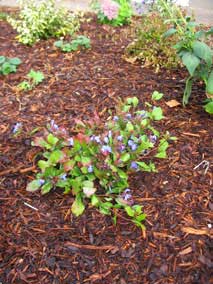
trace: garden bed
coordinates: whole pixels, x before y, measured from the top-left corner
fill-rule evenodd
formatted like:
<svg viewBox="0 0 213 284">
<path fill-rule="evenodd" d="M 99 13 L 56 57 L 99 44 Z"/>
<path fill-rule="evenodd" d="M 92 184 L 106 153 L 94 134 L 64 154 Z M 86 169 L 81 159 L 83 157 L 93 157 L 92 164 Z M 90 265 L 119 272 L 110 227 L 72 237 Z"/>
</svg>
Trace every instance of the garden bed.
<svg viewBox="0 0 213 284">
<path fill-rule="evenodd" d="M 213 181 L 212 168 L 213 159 L 212 154 L 213 125 L 212 119 L 203 109 L 201 105 L 205 97 L 204 88 L 199 82 L 193 86 L 193 94 L 190 105 L 185 109 L 180 105 L 171 108 L 166 104 L 173 99 L 181 102 L 184 86 L 185 71 L 180 69 L 171 71 L 165 70 L 156 73 L 150 68 L 142 68 L 139 63 L 131 64 L 123 59 L 124 49 L 130 41 L 129 27 L 115 28 L 99 25 L 93 17 L 90 22 L 82 24 L 81 33 L 91 38 L 92 49 L 65 54 L 53 47 L 54 40 L 41 41 L 32 47 L 26 47 L 15 40 L 16 33 L 7 22 L 0 21 L 0 44 L 1 56 L 18 57 L 23 61 L 16 74 L 11 74 L 6 77 L 0 76 L 0 210 L 1 217 L 0 228 L 0 282 L 7 284 L 37 283 L 46 284 L 75 284 L 89 283 L 104 284 L 161 284 L 174 284 L 211 283 L 210 272 L 212 265 L 210 258 L 212 247 L 210 236 L 210 212 L 213 206 L 210 196 Z M 165 118 L 160 127 L 162 131 L 169 130 L 178 140 L 171 144 L 168 153 L 168 159 L 157 161 L 158 173 L 139 173 L 131 175 L 130 186 L 137 203 L 142 204 L 147 215 L 146 226 L 147 230 L 143 232 L 132 224 L 124 215 L 118 217 L 117 226 L 114 225 L 111 218 L 100 214 L 96 209 L 90 208 L 80 217 L 76 218 L 70 212 L 70 205 L 74 198 L 70 195 L 64 196 L 59 189 L 42 197 L 39 192 L 31 193 L 26 191 L 26 184 L 33 179 L 35 174 L 35 157 L 38 149 L 32 148 L 30 132 L 36 127 L 45 126 L 52 118 L 60 125 L 72 130 L 74 118 L 88 119 L 97 111 L 104 122 L 108 115 L 108 109 L 113 111 L 119 97 L 124 98 L 137 95 L 142 106 L 145 101 L 149 101 L 154 89 L 166 94 L 160 104 L 164 111 Z M 42 71 L 45 76 L 44 82 L 28 93 L 19 93 L 16 87 L 31 69 Z M 12 129 L 17 122 L 22 122 L 23 132 L 15 138 L 12 133 Z M 205 172 L 202 166 L 194 169 L 203 159 L 210 163 Z"/>
</svg>

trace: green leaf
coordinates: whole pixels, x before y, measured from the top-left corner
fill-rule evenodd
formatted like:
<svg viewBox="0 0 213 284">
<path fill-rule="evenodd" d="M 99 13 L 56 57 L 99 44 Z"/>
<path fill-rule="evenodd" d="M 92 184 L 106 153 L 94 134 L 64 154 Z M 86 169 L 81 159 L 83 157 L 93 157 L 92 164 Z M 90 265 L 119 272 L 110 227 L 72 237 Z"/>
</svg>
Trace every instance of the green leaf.
<svg viewBox="0 0 213 284">
<path fill-rule="evenodd" d="M 156 101 L 161 99 L 163 97 L 163 93 L 159 93 L 158 91 L 154 91 L 152 95 L 152 100 L 156 100 Z"/>
<path fill-rule="evenodd" d="M 119 169 L 117 171 L 120 178 L 123 179 L 127 179 L 128 177 L 128 175 L 123 171 Z"/>
<path fill-rule="evenodd" d="M 92 206 L 98 206 L 99 202 L 99 201 L 98 197 L 94 194 L 93 196 L 92 194 L 91 201 Z"/>
<path fill-rule="evenodd" d="M 4 63 L 3 63 L 2 67 L 2 71 L 3 75 L 7 75 L 12 72 L 14 72 L 13 64 L 12 66 L 10 63 L 6 62 Z"/>
<path fill-rule="evenodd" d="M 192 53 L 188 52 L 186 52 L 182 57 L 183 64 L 185 65 L 187 69 L 191 76 L 193 76 L 196 69 L 199 65 L 200 63 L 200 59 Z"/>
<path fill-rule="evenodd" d="M 49 182 L 48 182 L 44 184 L 41 189 L 41 192 L 43 195 L 49 193 L 52 188 L 52 184 Z"/>
<path fill-rule="evenodd" d="M 5 56 L 0 56 L 0 64 L 3 64 L 6 60 Z"/>
<path fill-rule="evenodd" d="M 148 165 L 144 162 L 137 162 L 137 163 L 143 171 L 150 172 L 154 171 L 153 170 L 153 164 L 152 163 L 149 165 Z"/>
<path fill-rule="evenodd" d="M 30 192 L 33 192 L 38 190 L 41 186 L 41 184 L 39 180 L 34 180 L 28 184 L 26 190 Z"/>
<path fill-rule="evenodd" d="M 124 162 L 127 162 L 130 158 L 130 154 L 129 153 L 125 153 L 121 155 L 120 160 Z"/>
<path fill-rule="evenodd" d="M 183 97 L 183 101 L 182 101 L 184 106 L 189 103 L 188 102 L 188 101 L 191 94 L 192 87 L 193 81 L 193 77 L 190 76 L 186 81 L 185 89 L 184 92 Z"/>
<path fill-rule="evenodd" d="M 129 206 L 125 206 L 124 208 L 128 216 L 133 217 L 134 217 L 135 213 L 135 211 Z"/>
<path fill-rule="evenodd" d="M 132 123 L 130 122 L 129 121 L 126 125 L 126 129 L 129 133 L 130 132 L 134 130 L 134 127 Z"/>
<path fill-rule="evenodd" d="M 47 136 L 47 139 L 48 143 L 52 145 L 56 145 L 56 143 L 60 140 L 51 133 Z"/>
<path fill-rule="evenodd" d="M 54 44 L 55 47 L 61 48 L 63 45 L 63 41 L 61 40 L 57 41 L 55 41 Z"/>
<path fill-rule="evenodd" d="M 210 47 L 205 43 L 200 41 L 195 41 L 192 46 L 194 53 L 196 56 L 206 61 L 206 62 L 210 67 L 212 63 L 212 51 Z"/>
<path fill-rule="evenodd" d="M 48 161 L 43 160 L 39 160 L 38 162 L 38 166 L 42 171 L 42 172 L 46 171 L 44 170 L 50 166 L 48 162 Z"/>
<path fill-rule="evenodd" d="M 176 33 L 178 31 L 174 28 L 170 28 L 170 29 L 166 31 L 163 35 L 163 37 L 168 37 Z"/>
<path fill-rule="evenodd" d="M 206 92 L 211 95 L 213 95 L 213 71 L 211 71 L 211 73 L 209 75 L 206 88 Z"/>
<path fill-rule="evenodd" d="M 146 214 L 144 213 L 139 215 L 136 217 L 136 219 L 137 221 L 141 222 L 146 219 Z"/>
<path fill-rule="evenodd" d="M 22 62 L 20 59 L 15 57 L 16 58 L 11 58 L 8 60 L 10 64 L 16 65 L 16 66 L 21 64 Z"/>
<path fill-rule="evenodd" d="M 213 114 L 213 101 L 211 101 L 204 106 L 206 112 L 210 113 L 208 114 Z"/>
<path fill-rule="evenodd" d="M 27 76 L 28 78 L 33 80 L 33 84 L 36 85 L 37 85 L 43 81 L 44 80 L 44 76 L 42 72 L 38 71 L 33 71 L 35 70 L 31 69 Z"/>
<path fill-rule="evenodd" d="M 79 216 L 84 212 L 85 208 L 85 206 L 83 202 L 80 194 L 78 194 L 75 199 L 75 200 L 72 205 L 71 208 L 72 213 L 76 216 L 78 217 Z"/>
<path fill-rule="evenodd" d="M 162 119 L 163 117 L 163 113 L 161 108 L 159 107 L 154 107 L 151 113 L 152 118 L 157 121 Z"/>
<path fill-rule="evenodd" d="M 94 187 L 94 183 L 91 181 L 84 181 L 83 184 L 83 191 L 86 196 L 87 197 L 89 198 L 90 197 L 95 193 L 97 189 Z"/>
<path fill-rule="evenodd" d="M 49 161 L 54 164 L 58 163 L 60 160 L 63 154 L 62 151 L 58 150 L 56 150 L 52 152 L 49 158 Z"/>
</svg>

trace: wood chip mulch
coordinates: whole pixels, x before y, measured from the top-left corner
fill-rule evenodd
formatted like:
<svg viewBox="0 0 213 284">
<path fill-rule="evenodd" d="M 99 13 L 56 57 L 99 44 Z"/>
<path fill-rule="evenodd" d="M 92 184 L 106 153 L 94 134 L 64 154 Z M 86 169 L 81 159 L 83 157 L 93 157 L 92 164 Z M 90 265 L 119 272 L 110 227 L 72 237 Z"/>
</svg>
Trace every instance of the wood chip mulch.
<svg viewBox="0 0 213 284">
<path fill-rule="evenodd" d="M 212 268 L 212 216 L 213 204 L 211 191 L 213 187 L 213 126 L 212 119 L 203 109 L 201 104 L 205 97 L 204 86 L 198 82 L 194 85 L 192 98 L 188 107 L 184 109 L 180 104 L 172 107 L 167 104 L 171 99 L 181 102 L 184 86 L 185 71 L 181 69 L 172 71 L 162 70 L 157 74 L 150 68 L 142 68 L 139 63 L 131 64 L 123 59 L 124 49 L 131 40 L 128 27 L 116 28 L 99 25 L 93 18 L 91 22 L 83 23 L 80 33 L 90 37 L 92 48 L 74 53 L 63 54 L 53 46 L 54 40 L 41 41 L 32 47 L 23 46 L 15 40 L 16 32 L 5 22 L 0 20 L 0 55 L 20 58 L 23 62 L 16 73 L 0 78 L 0 282 L 4 284 L 81 284 L 85 283 L 110 284 L 212 284 L 211 272 Z M 110 217 L 102 215 L 93 208 L 88 208 L 83 216 L 74 218 L 70 213 L 70 206 L 73 200 L 72 195 L 64 196 L 59 189 L 43 197 L 37 192 L 33 194 L 26 192 L 26 184 L 33 179 L 36 170 L 35 165 L 36 149 L 31 146 L 31 137 L 29 133 L 36 127 L 45 126 L 52 118 L 59 124 L 72 129 L 74 118 L 89 119 L 96 110 L 104 121 L 108 115 L 108 110 L 113 111 L 119 97 L 138 96 L 142 106 L 145 101 L 150 101 L 151 94 L 155 89 L 166 94 L 160 103 L 166 117 L 159 127 L 162 131 L 168 130 L 179 139 L 170 145 L 168 159 L 157 161 L 158 173 L 138 173 L 130 177 L 130 184 L 136 201 L 143 205 L 147 215 L 146 232 L 142 232 L 125 218 L 119 217 L 116 227 Z M 16 86 L 22 81 L 31 68 L 41 71 L 45 74 L 45 81 L 32 91 L 25 93 L 18 92 Z M 14 137 L 11 131 L 17 122 L 23 123 L 23 130 L 20 136 Z M 205 159 L 206 167 L 201 166 L 194 168 Z"/>
</svg>

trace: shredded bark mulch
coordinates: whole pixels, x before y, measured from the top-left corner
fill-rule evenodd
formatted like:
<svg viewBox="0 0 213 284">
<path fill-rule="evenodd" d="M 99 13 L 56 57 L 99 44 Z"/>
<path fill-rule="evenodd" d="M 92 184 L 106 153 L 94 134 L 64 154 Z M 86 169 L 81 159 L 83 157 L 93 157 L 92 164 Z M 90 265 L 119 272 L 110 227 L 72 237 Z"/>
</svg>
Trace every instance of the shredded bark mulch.
<svg viewBox="0 0 213 284">
<path fill-rule="evenodd" d="M 93 19 L 89 22 L 83 24 L 80 33 L 90 37 L 92 49 L 66 54 L 52 46 L 55 40 L 41 41 L 32 47 L 26 47 L 16 41 L 16 33 L 5 21 L 0 21 L 0 55 L 11 57 L 19 57 L 23 62 L 16 73 L 4 77 L 0 76 L 0 258 L 0 282 L 4 284 L 20 284 L 24 283 L 39 284 L 81 284 L 86 283 L 109 284 L 213 284 L 210 274 L 212 267 L 212 249 L 211 228 L 213 204 L 210 191 L 213 187 L 213 127 L 212 118 L 202 109 L 202 102 L 205 98 L 204 86 L 197 82 L 193 88 L 193 95 L 188 107 L 184 109 L 181 105 L 171 108 L 166 103 L 173 99 L 181 102 L 186 74 L 184 70 L 162 70 L 156 74 L 152 68 L 142 68 L 139 63 L 131 64 L 123 59 L 124 49 L 130 41 L 129 27 L 115 28 L 100 25 Z M 119 97 L 138 96 L 142 108 L 144 101 L 149 101 L 154 89 L 166 94 L 160 103 L 166 117 L 158 128 L 163 131 L 169 130 L 178 140 L 170 145 L 168 159 L 157 161 L 158 173 L 138 173 L 130 177 L 130 185 L 136 201 L 144 206 L 147 217 L 145 224 L 147 229 L 144 233 L 132 224 L 125 216 L 119 216 L 116 227 L 110 217 L 101 215 L 95 208 L 89 208 L 79 219 L 70 214 L 70 206 L 73 200 L 71 195 L 64 196 L 59 189 L 44 196 L 37 192 L 33 194 L 26 192 L 26 184 L 33 179 L 36 171 L 35 162 L 37 149 L 31 146 L 32 137 L 30 133 L 34 128 L 44 126 L 52 119 L 71 130 L 74 118 L 89 119 L 96 110 L 104 122 L 110 109 L 113 113 Z M 31 69 L 42 71 L 45 75 L 45 81 L 31 92 L 18 92 L 16 87 Z M 23 132 L 15 138 L 11 130 L 18 121 L 23 124 Z M 198 166 L 204 159 L 207 167 Z"/>
</svg>

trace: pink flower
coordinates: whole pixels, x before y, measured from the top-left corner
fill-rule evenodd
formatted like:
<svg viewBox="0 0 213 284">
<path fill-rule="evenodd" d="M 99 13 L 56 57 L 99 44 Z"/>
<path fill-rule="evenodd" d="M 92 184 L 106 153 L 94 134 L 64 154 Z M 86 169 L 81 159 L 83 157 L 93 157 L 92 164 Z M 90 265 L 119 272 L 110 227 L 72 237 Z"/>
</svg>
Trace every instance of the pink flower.
<svg viewBox="0 0 213 284">
<path fill-rule="evenodd" d="M 109 0 L 103 0 L 101 4 L 101 9 L 103 13 L 109 20 L 116 19 L 118 17 L 119 11 L 119 4 L 113 1 Z"/>
</svg>

